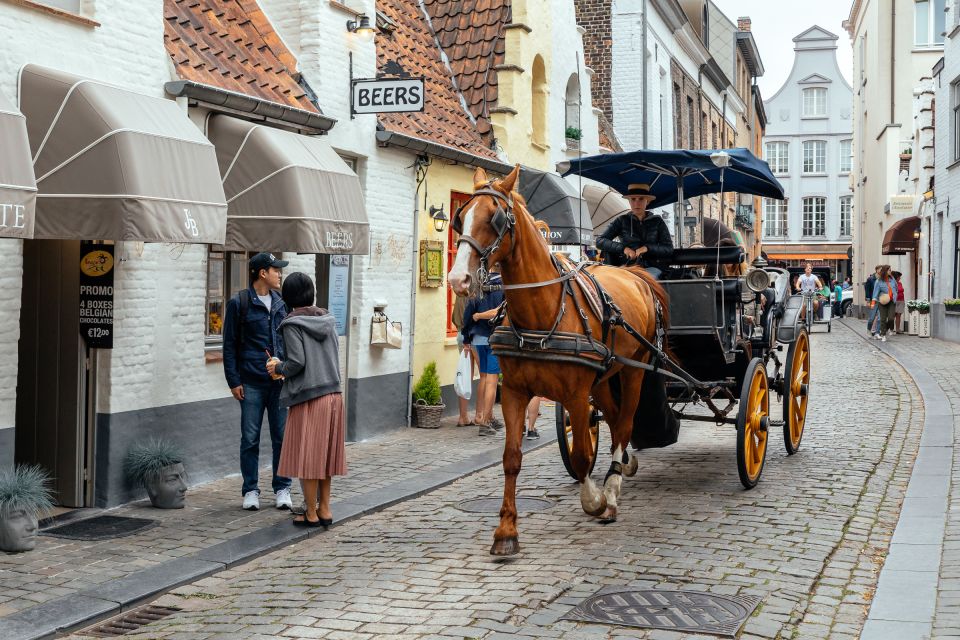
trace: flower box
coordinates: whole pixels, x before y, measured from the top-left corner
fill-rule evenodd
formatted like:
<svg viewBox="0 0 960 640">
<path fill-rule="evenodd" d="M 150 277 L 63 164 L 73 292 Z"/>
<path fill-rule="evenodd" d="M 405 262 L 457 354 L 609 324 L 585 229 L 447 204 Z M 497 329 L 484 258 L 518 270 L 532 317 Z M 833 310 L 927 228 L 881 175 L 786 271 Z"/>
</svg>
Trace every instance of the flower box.
<svg viewBox="0 0 960 640">
<path fill-rule="evenodd" d="M 916 310 L 911 309 L 908 313 L 908 335 L 918 335 L 918 331 L 917 327 L 919 314 Z"/>
<path fill-rule="evenodd" d="M 930 313 L 918 313 L 916 321 L 917 323 L 917 335 L 920 337 L 930 337 Z"/>
</svg>

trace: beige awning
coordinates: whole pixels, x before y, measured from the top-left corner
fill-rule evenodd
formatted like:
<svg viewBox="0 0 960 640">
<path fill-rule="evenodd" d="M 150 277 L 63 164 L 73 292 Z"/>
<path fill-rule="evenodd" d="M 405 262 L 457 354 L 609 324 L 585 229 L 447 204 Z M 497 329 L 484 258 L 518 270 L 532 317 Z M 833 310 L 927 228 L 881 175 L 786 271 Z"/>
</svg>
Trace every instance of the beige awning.
<svg viewBox="0 0 960 640">
<path fill-rule="evenodd" d="M 33 238 L 34 229 L 36 190 L 24 117 L 0 93 L 0 238 Z"/>
<path fill-rule="evenodd" d="M 604 232 L 611 221 L 620 215 L 630 211 L 630 205 L 620 193 L 606 186 L 589 184 L 583 187 L 582 194 L 584 200 L 587 204 L 596 237 Z"/>
<path fill-rule="evenodd" d="M 227 250 L 276 250 L 306 253 L 345 254 L 369 254 L 369 230 L 361 185 L 358 177 L 322 137 L 310 137 L 222 115 L 214 115 L 208 123 L 208 137 L 215 145 L 228 206 L 226 245 Z"/>
<path fill-rule="evenodd" d="M 175 101 L 140 94 L 32 64 L 22 68 L 20 79 L 20 107 L 26 118 L 38 192 L 35 231 L 36 238 L 127 240 L 150 242 L 223 243 L 226 221 L 226 204 L 219 178 L 214 149 Z"/>
</svg>

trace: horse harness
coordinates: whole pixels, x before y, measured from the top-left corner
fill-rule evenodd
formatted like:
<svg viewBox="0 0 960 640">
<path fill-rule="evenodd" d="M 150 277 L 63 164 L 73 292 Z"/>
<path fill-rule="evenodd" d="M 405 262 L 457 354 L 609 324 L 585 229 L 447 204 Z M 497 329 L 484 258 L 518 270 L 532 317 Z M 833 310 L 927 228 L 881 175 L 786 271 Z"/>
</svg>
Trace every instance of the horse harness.
<svg viewBox="0 0 960 640">
<path fill-rule="evenodd" d="M 501 356 L 585 365 L 595 370 L 599 380 L 616 364 L 640 368 L 676 379 L 691 387 L 697 381 L 673 363 L 664 351 L 665 332 L 662 304 L 655 298 L 655 337 L 652 343 L 624 319 L 621 310 L 588 269 L 596 263 L 585 262 L 574 265 L 551 254 L 551 260 L 558 273 L 558 278 L 543 282 L 501 285 L 503 290 L 545 287 L 554 284 L 561 284 L 559 311 L 549 331 L 518 328 L 512 321 L 495 329 L 489 340 L 495 355 Z M 462 242 L 476 250 L 481 258 L 476 278 L 482 287 L 489 278 L 489 258 L 499 250 L 504 238 L 510 234 L 512 252 L 515 246 L 516 220 L 513 198 L 495 189 L 488 182 L 458 208 L 450 225 L 459 234 L 458 245 Z M 489 221 L 497 237 L 488 247 L 482 247 L 476 239 L 464 233 L 462 212 L 473 199 L 482 195 L 492 196 L 498 208 Z M 619 327 L 654 354 L 653 363 L 646 363 L 615 354 L 615 343 Z M 572 300 L 584 333 L 565 332 L 557 330 L 566 312 L 566 298 Z M 595 338 L 586 311 L 576 298 L 572 281 L 576 281 L 584 297 L 601 323 L 602 335 L 600 341 Z M 505 302 L 491 324 L 500 324 L 508 314 Z M 661 363 L 677 371 L 680 375 L 662 368 Z"/>
</svg>

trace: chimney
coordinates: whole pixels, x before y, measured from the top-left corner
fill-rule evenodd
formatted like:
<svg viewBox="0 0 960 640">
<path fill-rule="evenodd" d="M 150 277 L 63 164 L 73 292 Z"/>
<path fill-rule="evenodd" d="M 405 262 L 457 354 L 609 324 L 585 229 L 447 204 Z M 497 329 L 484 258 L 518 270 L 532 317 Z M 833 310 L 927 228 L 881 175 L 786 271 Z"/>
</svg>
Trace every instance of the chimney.
<svg viewBox="0 0 960 640">
<path fill-rule="evenodd" d="M 738 25 L 738 30 L 744 32 L 750 32 L 751 28 L 752 20 L 748 17 L 739 17 L 737 21 Z"/>
</svg>

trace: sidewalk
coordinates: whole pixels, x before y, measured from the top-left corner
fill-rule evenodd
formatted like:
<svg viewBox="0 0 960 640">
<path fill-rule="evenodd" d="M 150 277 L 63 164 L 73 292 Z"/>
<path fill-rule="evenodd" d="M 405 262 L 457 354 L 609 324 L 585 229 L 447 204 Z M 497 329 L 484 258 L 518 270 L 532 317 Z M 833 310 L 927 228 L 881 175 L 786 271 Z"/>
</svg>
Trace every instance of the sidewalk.
<svg viewBox="0 0 960 640">
<path fill-rule="evenodd" d="M 924 406 L 924 421 L 919 450 L 897 524 L 862 635 L 862 640 L 914 638 L 960 638 L 960 486 L 960 460 L 956 454 L 960 408 L 960 372 L 955 365 L 960 359 L 960 344 L 935 339 L 904 335 L 889 336 L 888 343 L 866 342 L 897 360 L 915 381 L 921 393 Z M 847 325 L 867 339 L 863 322 L 848 321 Z"/>
<path fill-rule="evenodd" d="M 184 510 L 157 510 L 144 500 L 108 510 L 84 509 L 83 517 L 103 514 L 157 520 L 157 524 L 132 536 L 98 541 L 71 540 L 40 535 L 35 551 L 19 554 L 0 554 L 0 639 L 39 637 L 123 610 L 140 601 L 178 585 L 221 570 L 313 535 L 322 535 L 322 531 L 291 527 L 289 512 L 274 509 L 272 492 L 264 491 L 259 512 L 242 511 L 238 475 L 190 488 Z M 477 427 L 456 428 L 456 418 L 449 418 L 439 430 L 405 429 L 377 438 L 347 445 L 348 476 L 333 480 L 332 511 L 338 524 L 443 486 L 501 462 L 503 436 L 477 437 Z M 538 423 L 541 440 L 523 442 L 525 451 L 555 445 L 554 405 L 544 401 Z M 261 470 L 260 487 L 270 487 L 270 467 Z M 294 505 L 303 502 L 295 482 Z"/>
</svg>

